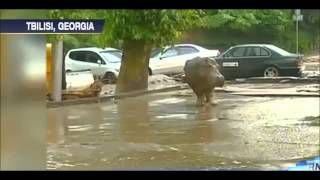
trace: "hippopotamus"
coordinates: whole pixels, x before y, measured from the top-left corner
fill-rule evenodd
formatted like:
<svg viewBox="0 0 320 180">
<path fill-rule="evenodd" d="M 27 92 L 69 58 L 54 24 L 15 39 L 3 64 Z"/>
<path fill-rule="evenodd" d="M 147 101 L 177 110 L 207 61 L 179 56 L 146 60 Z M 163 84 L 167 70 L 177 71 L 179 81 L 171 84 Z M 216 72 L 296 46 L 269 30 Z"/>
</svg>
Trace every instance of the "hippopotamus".
<svg viewBox="0 0 320 180">
<path fill-rule="evenodd" d="M 214 59 L 210 58 L 203 58 L 197 57 L 190 60 L 186 61 L 184 68 L 185 78 L 184 80 L 186 81 L 196 95 L 197 97 L 197 104 L 198 106 L 202 106 L 206 103 L 208 103 L 212 105 L 218 104 L 213 101 L 213 92 L 215 87 L 222 87 L 224 84 L 224 76 L 220 73 L 218 64 Z"/>
</svg>

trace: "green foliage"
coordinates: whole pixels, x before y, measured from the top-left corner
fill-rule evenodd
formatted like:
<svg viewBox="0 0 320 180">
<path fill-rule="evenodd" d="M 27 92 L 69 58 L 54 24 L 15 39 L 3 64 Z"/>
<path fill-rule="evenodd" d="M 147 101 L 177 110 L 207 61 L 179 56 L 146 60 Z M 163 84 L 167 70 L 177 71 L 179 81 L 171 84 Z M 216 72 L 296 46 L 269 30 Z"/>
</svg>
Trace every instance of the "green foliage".
<svg viewBox="0 0 320 180">
<path fill-rule="evenodd" d="M 320 39 L 319 35 L 320 31 L 320 10 L 302 10 L 301 13 L 303 16 L 303 21 L 299 21 L 299 51 L 305 54 L 317 52 L 319 53 L 320 43 Z M 281 42 L 280 44 L 289 50 L 293 52 L 295 52 L 296 46 L 296 22 L 292 20 L 292 16 L 294 13 L 292 9 L 290 12 L 289 10 L 290 23 L 286 26 L 284 31 L 279 33 L 278 37 L 273 41 L 277 42 Z"/>
<path fill-rule="evenodd" d="M 98 35 L 63 35 L 66 48 L 72 48 L 90 46 L 96 46 L 105 47 L 109 46 L 121 48 L 124 40 L 145 40 L 159 47 L 163 45 L 172 44 L 185 32 L 195 29 L 206 29 L 214 34 L 216 32 L 226 32 L 224 36 L 215 38 L 220 38 L 225 40 L 224 44 L 235 44 L 238 42 L 262 42 L 275 43 L 290 50 L 294 50 L 295 44 L 295 22 L 292 20 L 293 10 L 257 10 L 253 9 L 237 10 L 230 10 L 226 9 L 222 10 L 169 10 L 165 9 L 161 10 L 154 9 L 146 10 L 119 10 L 50 10 L 48 14 L 48 18 L 69 19 L 105 19 L 105 23 L 104 32 Z M 302 10 L 305 19 L 300 23 L 299 27 L 301 34 L 300 40 L 301 44 L 301 49 L 307 50 L 319 46 L 319 29 L 320 17 L 319 10 Z M 48 41 L 56 40 L 60 36 L 54 35 L 49 35 Z M 244 40 L 237 41 L 239 35 L 232 36 L 239 33 L 243 35 Z M 268 42 L 262 39 L 269 38 Z M 210 36 L 205 39 L 210 41 Z M 193 38 L 194 43 L 198 40 Z M 309 44 L 313 44 L 311 48 Z"/>
<path fill-rule="evenodd" d="M 254 25 L 258 24 L 259 22 L 254 15 L 255 11 L 253 10 L 213 10 L 211 13 L 209 9 L 207 19 L 208 17 L 208 27 L 211 28 L 216 28 L 224 26 L 233 29 L 245 30 L 245 29 L 249 28 Z"/>
<path fill-rule="evenodd" d="M 284 30 L 286 25 L 290 22 L 290 11 L 286 10 L 208 10 L 207 23 L 208 21 L 207 28 L 218 28 L 233 29 L 241 31 L 247 31 L 253 28 L 266 28 L 270 31 L 276 31 L 276 32 Z"/>
<path fill-rule="evenodd" d="M 158 46 L 171 43 L 172 44 L 185 31 L 195 27 L 201 26 L 205 24 L 205 13 L 201 10 L 163 10 L 152 9 L 148 10 L 51 10 L 49 13 L 49 18 L 62 19 L 105 19 L 105 25 L 103 33 L 96 35 L 88 36 L 87 40 L 90 41 L 95 42 L 97 46 L 104 47 L 107 45 L 119 47 L 122 44 L 123 40 L 144 40 Z M 49 41 L 55 40 L 58 36 L 49 36 Z"/>
<path fill-rule="evenodd" d="M 292 16 L 294 12 L 293 10 L 257 10 L 252 9 L 248 10 L 206 10 L 207 16 L 207 30 L 212 33 L 206 33 L 201 41 L 209 46 L 214 47 L 215 45 L 222 49 L 221 44 L 225 48 L 230 45 L 244 43 L 273 43 L 293 52 L 295 51 L 296 42 L 295 33 L 296 33 L 295 26 L 295 21 L 293 21 Z M 302 52 L 308 52 L 319 48 L 320 14 L 320 10 L 302 10 L 301 12 L 304 16 L 304 20 L 299 23 L 299 47 Z M 195 38 L 194 41 L 198 41 Z"/>
<path fill-rule="evenodd" d="M 198 26 L 204 25 L 204 15 L 203 11 L 199 10 L 156 10 L 158 9 L 152 10 L 112 10 L 104 11 L 106 19 L 104 40 L 107 42 L 109 41 L 126 40 L 144 40 L 153 44 L 158 45 L 162 45 L 172 43 L 180 36 L 182 32 Z"/>
<path fill-rule="evenodd" d="M 64 43 L 64 51 L 74 48 L 84 47 L 97 46 L 105 47 L 105 44 L 99 44 L 99 35 L 93 34 L 87 34 L 83 35 L 77 34 L 64 34 L 62 35 L 47 35 L 47 40 L 48 42 L 52 42 L 59 39 L 59 38 L 63 39 Z M 100 11 L 92 10 L 49 10 L 47 16 L 50 19 L 97 19 L 102 15 Z"/>
</svg>

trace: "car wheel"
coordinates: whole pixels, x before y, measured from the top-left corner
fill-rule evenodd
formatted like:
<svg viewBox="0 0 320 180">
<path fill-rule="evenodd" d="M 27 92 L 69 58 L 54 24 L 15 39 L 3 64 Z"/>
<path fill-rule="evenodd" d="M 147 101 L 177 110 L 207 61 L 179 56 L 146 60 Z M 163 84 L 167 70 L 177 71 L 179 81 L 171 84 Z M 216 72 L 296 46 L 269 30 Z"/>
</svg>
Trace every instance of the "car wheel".
<svg viewBox="0 0 320 180">
<path fill-rule="evenodd" d="M 107 72 L 104 76 L 102 80 L 104 84 L 110 84 L 115 83 L 116 79 L 116 77 L 113 73 L 109 72 Z"/>
<path fill-rule="evenodd" d="M 264 77 L 278 77 L 280 75 L 279 71 L 276 67 L 270 66 L 271 67 L 267 67 L 264 71 Z"/>
</svg>

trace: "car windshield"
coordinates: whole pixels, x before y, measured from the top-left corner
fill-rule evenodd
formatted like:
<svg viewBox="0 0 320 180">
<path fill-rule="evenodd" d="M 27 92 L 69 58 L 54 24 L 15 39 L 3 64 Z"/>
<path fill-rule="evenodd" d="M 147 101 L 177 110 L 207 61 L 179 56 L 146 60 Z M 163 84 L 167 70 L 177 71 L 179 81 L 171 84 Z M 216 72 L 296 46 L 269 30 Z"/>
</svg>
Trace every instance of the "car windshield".
<svg viewBox="0 0 320 180">
<path fill-rule="evenodd" d="M 122 56 L 122 52 L 119 50 L 116 50 L 112 51 L 101 51 L 100 53 L 108 62 L 112 63 L 116 63 L 121 62 Z"/>
<path fill-rule="evenodd" d="M 287 56 L 292 54 L 284 50 L 273 45 L 266 45 L 266 47 L 278 53 L 283 56 Z"/>
<path fill-rule="evenodd" d="M 153 49 L 151 53 L 151 56 L 149 57 L 153 58 L 158 55 L 161 51 L 161 48 L 155 48 L 157 49 Z"/>
</svg>

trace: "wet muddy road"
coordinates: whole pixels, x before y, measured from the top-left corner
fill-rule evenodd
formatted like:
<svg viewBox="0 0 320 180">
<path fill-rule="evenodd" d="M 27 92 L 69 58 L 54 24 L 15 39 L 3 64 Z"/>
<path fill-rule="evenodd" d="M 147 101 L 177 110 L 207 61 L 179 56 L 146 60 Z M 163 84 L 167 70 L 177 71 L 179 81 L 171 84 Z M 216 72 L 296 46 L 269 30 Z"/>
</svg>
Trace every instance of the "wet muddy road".
<svg viewBox="0 0 320 180">
<path fill-rule="evenodd" d="M 195 107 L 195 97 L 191 95 L 189 90 L 156 94 L 123 99 L 116 102 L 71 106 L 48 109 L 48 169 L 71 170 L 174 170 L 205 170 L 228 169 L 261 170 L 278 170 L 285 169 L 302 159 L 311 158 L 319 154 L 319 135 L 320 131 L 319 98 L 267 97 L 248 97 L 225 94 L 216 94 L 217 106 Z"/>
</svg>

